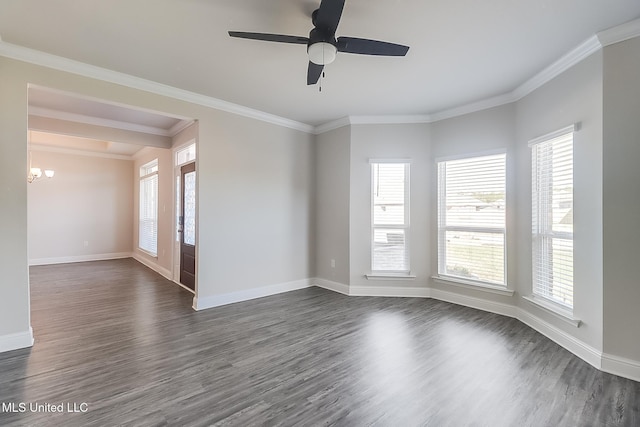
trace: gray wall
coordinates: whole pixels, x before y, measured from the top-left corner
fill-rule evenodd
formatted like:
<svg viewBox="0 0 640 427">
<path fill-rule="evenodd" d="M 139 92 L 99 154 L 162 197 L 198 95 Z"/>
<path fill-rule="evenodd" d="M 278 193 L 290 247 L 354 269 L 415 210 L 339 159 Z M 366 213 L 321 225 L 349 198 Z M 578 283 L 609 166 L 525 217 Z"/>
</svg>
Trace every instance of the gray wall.
<svg viewBox="0 0 640 427">
<path fill-rule="evenodd" d="M 431 273 L 429 260 L 431 256 L 429 244 L 429 222 L 431 215 L 429 192 L 431 172 L 429 138 L 429 124 L 380 124 L 376 125 L 351 125 L 350 186 L 350 286 L 390 286 L 426 287 Z M 410 262 L 411 274 L 417 277 L 411 282 L 393 280 L 375 281 L 367 280 L 363 275 L 371 273 L 371 176 L 370 159 L 410 159 L 410 231 L 408 238 L 410 249 Z"/>
<path fill-rule="evenodd" d="M 640 339 L 637 334 L 640 329 L 640 224 L 640 56 L 640 37 L 606 47 L 604 51 L 604 352 L 631 360 L 640 361 Z"/>
<path fill-rule="evenodd" d="M 510 230 L 515 230 L 516 214 L 508 207 L 513 206 L 516 197 L 515 184 L 518 178 L 513 163 L 515 151 L 515 104 L 510 104 L 454 118 L 437 122 L 432 125 L 432 162 L 434 166 L 431 177 L 432 183 L 430 187 L 431 203 L 434 207 L 434 214 L 430 224 L 432 238 L 430 244 L 434 255 L 430 260 L 433 273 L 437 275 L 437 216 L 435 212 L 437 204 L 437 171 L 435 167 L 437 160 L 460 157 L 468 157 L 496 152 L 507 152 L 507 175 L 506 179 L 507 203 L 507 283 L 511 289 L 516 287 L 516 278 L 515 245 L 517 241 L 516 233 Z M 512 298 L 498 295 L 488 295 L 484 292 L 468 289 L 462 289 L 432 281 L 431 286 L 436 289 L 451 291 L 469 296 L 492 300 L 500 303 L 513 304 Z"/>
<path fill-rule="evenodd" d="M 583 325 L 578 328 L 565 323 L 541 309 L 522 299 L 518 301 L 520 307 L 568 334 L 577 338 L 597 350 L 602 350 L 602 177 L 602 52 L 597 52 L 517 102 L 517 155 L 516 160 L 517 202 L 516 207 L 518 240 L 515 250 L 516 261 L 518 266 L 517 289 L 520 295 L 532 294 L 531 261 L 531 159 L 528 141 L 534 138 L 576 123 L 580 123 L 580 129 L 574 136 L 574 315 L 583 321 Z"/>
<path fill-rule="evenodd" d="M 349 284 L 350 265 L 349 250 L 349 228 L 350 168 L 350 140 L 351 136 L 350 127 L 344 127 L 318 135 L 316 141 L 316 186 L 317 190 L 316 211 L 316 277 L 347 285 Z M 335 260 L 335 267 L 331 267 L 331 260 Z"/>
</svg>

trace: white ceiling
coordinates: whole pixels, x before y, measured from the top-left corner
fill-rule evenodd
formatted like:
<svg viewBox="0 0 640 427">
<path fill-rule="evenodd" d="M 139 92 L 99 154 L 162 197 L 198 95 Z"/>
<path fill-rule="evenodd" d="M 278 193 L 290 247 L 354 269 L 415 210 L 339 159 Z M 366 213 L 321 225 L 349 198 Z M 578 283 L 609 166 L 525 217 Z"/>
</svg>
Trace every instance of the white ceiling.
<svg viewBox="0 0 640 427">
<path fill-rule="evenodd" d="M 640 17 L 640 0 L 494 0 L 481 2 L 477 0 L 347 0 L 337 35 L 378 39 L 412 46 L 406 58 L 371 57 L 342 54 L 327 69 L 321 94 L 316 86 L 306 86 L 307 57 L 304 46 L 270 43 L 229 38 L 227 30 L 280 33 L 307 36 L 311 28 L 310 13 L 320 2 L 309 0 L 111 0 L 107 1 L 91 0 L 0 0 L 0 35 L 3 41 L 72 59 L 235 103 L 308 124 L 315 125 L 351 115 L 409 115 L 434 113 L 510 92 L 597 32 Z"/>
</svg>

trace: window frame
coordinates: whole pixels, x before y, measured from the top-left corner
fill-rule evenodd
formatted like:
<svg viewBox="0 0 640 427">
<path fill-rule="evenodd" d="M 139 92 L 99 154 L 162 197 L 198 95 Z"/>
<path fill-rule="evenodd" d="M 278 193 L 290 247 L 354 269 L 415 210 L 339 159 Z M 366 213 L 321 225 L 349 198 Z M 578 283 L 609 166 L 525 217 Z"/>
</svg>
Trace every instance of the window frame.
<svg viewBox="0 0 640 427">
<path fill-rule="evenodd" d="M 531 163 L 531 250 L 531 273 L 532 297 L 540 300 L 551 310 L 569 317 L 573 314 L 575 289 L 575 268 L 574 223 L 571 224 L 571 232 L 553 230 L 553 221 L 549 222 L 542 219 L 541 204 L 540 200 L 543 196 L 536 189 L 542 178 L 538 176 L 539 171 L 537 158 L 539 154 L 535 151 L 545 144 L 560 143 L 567 143 L 562 139 L 571 137 L 571 209 L 575 208 L 575 133 L 578 125 L 574 124 L 529 141 L 528 145 L 530 149 Z M 548 253 L 543 254 L 544 248 L 541 238 L 548 242 L 547 246 L 551 245 L 552 251 L 554 240 L 571 241 L 571 284 L 570 288 L 571 298 L 569 303 L 549 294 L 549 290 L 553 288 L 553 283 L 542 284 L 538 279 L 538 268 L 539 260 L 552 259 Z M 554 216 L 553 191 L 550 196 L 551 204 L 548 199 L 545 206 L 550 206 L 551 211 L 545 214 Z M 553 260 L 547 266 L 548 271 L 553 271 L 554 267 Z M 549 225 L 546 230 L 539 230 L 545 224 Z M 553 174 L 553 165 L 551 165 L 551 174 Z"/>
<path fill-rule="evenodd" d="M 158 211 L 159 205 L 158 201 L 159 193 L 159 162 L 157 158 L 140 166 L 139 171 L 139 191 L 138 200 L 139 204 L 138 217 L 138 249 L 143 252 L 153 257 L 158 258 L 158 252 L 157 248 L 158 244 Z M 143 212 L 147 210 L 142 208 L 148 202 L 142 198 L 146 196 L 146 190 L 143 190 L 143 186 L 151 180 L 156 180 L 155 191 L 155 218 L 143 218 Z M 155 253 L 152 247 L 143 247 L 143 241 L 147 240 L 142 238 L 142 234 L 144 230 L 143 223 L 150 220 L 153 221 L 154 232 L 152 237 L 148 240 L 153 240 L 155 236 L 155 241 L 152 246 L 155 246 Z"/>
<path fill-rule="evenodd" d="M 437 275 L 435 279 L 440 279 L 444 282 L 458 283 L 475 288 L 495 289 L 499 293 L 508 292 L 508 271 L 507 254 L 508 236 L 506 212 L 506 201 L 508 196 L 507 175 L 507 154 L 505 150 L 495 150 L 466 155 L 436 159 L 437 183 L 437 193 L 436 197 L 437 213 Z M 505 206 L 504 223 L 503 227 L 487 227 L 452 225 L 446 225 L 447 214 L 446 201 L 442 198 L 446 197 L 447 186 L 446 179 L 446 164 L 456 161 L 470 160 L 502 156 L 504 164 L 504 202 Z M 452 231 L 473 233 L 502 234 L 503 262 L 502 283 L 495 281 L 476 279 L 452 274 L 447 272 L 446 243 L 446 233 Z"/>
<path fill-rule="evenodd" d="M 411 265 L 410 260 L 411 256 L 410 245 L 410 189 L 411 159 L 370 159 L 370 180 L 371 184 L 370 191 L 370 247 L 371 255 L 370 259 L 371 277 L 396 276 L 400 277 L 405 276 L 409 277 L 411 270 Z M 402 225 L 394 224 L 376 224 L 374 212 L 375 208 L 375 166 L 380 164 L 395 164 L 404 165 L 404 221 Z M 385 269 L 375 268 L 375 237 L 376 229 L 392 229 L 403 230 L 404 236 L 405 269 Z"/>
</svg>

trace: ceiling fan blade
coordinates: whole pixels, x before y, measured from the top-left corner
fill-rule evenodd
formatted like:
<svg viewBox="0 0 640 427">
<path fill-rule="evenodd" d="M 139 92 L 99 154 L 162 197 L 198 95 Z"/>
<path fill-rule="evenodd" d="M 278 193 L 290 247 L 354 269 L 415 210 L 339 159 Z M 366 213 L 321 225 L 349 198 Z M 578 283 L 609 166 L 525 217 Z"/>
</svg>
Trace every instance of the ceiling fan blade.
<svg viewBox="0 0 640 427">
<path fill-rule="evenodd" d="M 308 44 L 309 40 L 307 37 L 286 35 L 275 34 L 261 33 L 245 32 L 229 31 L 229 35 L 232 37 L 248 39 L 282 43 L 301 44 Z"/>
<path fill-rule="evenodd" d="M 343 11 L 345 0 L 322 0 L 317 12 L 314 17 L 313 22 L 316 28 L 320 28 L 326 30 L 332 37 L 335 33 Z"/>
<path fill-rule="evenodd" d="M 405 56 L 409 49 L 408 46 L 401 45 L 387 42 L 365 39 L 349 37 L 339 37 L 337 40 L 337 47 L 339 52 L 368 55 L 391 56 Z"/>
<path fill-rule="evenodd" d="M 317 83 L 322 73 L 324 66 L 315 64 L 313 62 L 309 61 L 308 71 L 307 76 L 307 85 L 312 85 Z"/>
</svg>

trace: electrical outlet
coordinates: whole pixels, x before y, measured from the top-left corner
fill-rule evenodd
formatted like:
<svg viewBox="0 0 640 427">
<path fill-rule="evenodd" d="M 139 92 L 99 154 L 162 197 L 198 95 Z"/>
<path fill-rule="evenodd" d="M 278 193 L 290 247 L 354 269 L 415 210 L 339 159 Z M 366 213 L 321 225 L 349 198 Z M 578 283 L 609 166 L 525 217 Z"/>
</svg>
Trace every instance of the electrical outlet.
<svg viewBox="0 0 640 427">
<path fill-rule="evenodd" d="M 88 247 L 89 243 L 89 242 L 85 240 L 84 243 L 84 247 Z"/>
<path fill-rule="evenodd" d="M 331 259 L 331 267 L 334 268 L 335 268 L 336 262 L 335 264 L 335 259 Z"/>
</svg>

